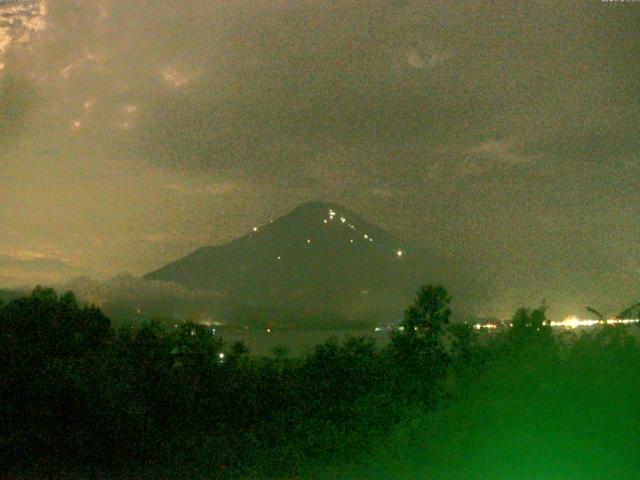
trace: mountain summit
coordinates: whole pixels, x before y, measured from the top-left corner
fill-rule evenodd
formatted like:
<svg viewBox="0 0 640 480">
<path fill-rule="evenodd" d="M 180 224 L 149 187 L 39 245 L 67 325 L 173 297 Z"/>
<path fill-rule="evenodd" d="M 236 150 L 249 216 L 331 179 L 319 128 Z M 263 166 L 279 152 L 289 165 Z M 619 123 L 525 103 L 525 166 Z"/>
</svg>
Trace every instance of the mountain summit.
<svg viewBox="0 0 640 480">
<path fill-rule="evenodd" d="M 215 290 L 230 302 L 279 309 L 292 309 L 312 315 L 327 313 L 353 318 L 370 311 L 393 305 L 393 311 L 399 312 L 415 289 L 416 278 L 412 271 L 412 256 L 414 252 L 382 229 L 371 224 L 357 214 L 338 204 L 321 202 L 306 202 L 281 217 L 262 226 L 255 226 L 244 236 L 224 245 L 203 247 L 180 259 L 146 275 L 147 279 L 175 282 L 194 289 Z"/>
</svg>

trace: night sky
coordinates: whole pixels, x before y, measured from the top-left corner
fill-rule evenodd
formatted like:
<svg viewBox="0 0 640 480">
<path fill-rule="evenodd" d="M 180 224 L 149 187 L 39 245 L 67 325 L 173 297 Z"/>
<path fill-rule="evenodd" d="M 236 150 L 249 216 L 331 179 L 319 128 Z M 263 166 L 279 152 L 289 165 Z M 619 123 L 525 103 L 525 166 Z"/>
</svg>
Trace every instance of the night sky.
<svg viewBox="0 0 640 480">
<path fill-rule="evenodd" d="M 582 312 L 587 303 L 614 313 L 640 297 L 640 3 L 529 1 L 370 1 L 55 0 L 15 3 L 0 0 L 0 256 L 11 259 L 11 268 L 0 268 L 0 285 L 15 285 L 33 278 L 20 264 L 39 259 L 72 272 L 89 270 L 99 277 L 126 271 L 141 275 L 202 246 L 231 240 L 311 199 L 340 203 L 402 239 L 468 266 L 468 275 L 488 292 L 478 305 L 479 314 L 508 315 L 519 305 L 548 300 L 551 317 Z"/>
</svg>

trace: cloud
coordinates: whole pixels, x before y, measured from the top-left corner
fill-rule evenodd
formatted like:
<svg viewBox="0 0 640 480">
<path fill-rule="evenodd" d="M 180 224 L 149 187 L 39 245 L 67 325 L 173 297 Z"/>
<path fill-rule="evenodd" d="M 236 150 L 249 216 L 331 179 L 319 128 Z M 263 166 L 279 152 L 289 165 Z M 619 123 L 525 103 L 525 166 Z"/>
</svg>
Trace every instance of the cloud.
<svg viewBox="0 0 640 480">
<path fill-rule="evenodd" d="M 36 252 L 20 251 L 12 255 L 0 254 L 0 272 L 2 272 L 0 279 L 1 285 L 7 287 L 13 287 L 29 285 L 58 283 L 77 276 L 93 274 L 93 272 L 89 269 L 79 267 L 67 261 Z"/>
<path fill-rule="evenodd" d="M 4 54 L 14 45 L 21 46 L 28 45 L 39 32 L 41 32 L 47 28 L 47 4 L 46 0 L 34 0 L 30 1 L 6 1 L 0 2 L 0 62 L 2 62 Z"/>
<path fill-rule="evenodd" d="M 410 48 L 406 55 L 406 60 L 407 64 L 416 69 L 421 69 L 427 67 L 436 67 L 446 60 L 446 55 L 442 52 L 419 51 L 414 48 Z"/>
<path fill-rule="evenodd" d="M 76 294 L 81 302 L 97 305 L 116 320 L 141 320 L 147 318 L 171 318 L 180 319 L 196 317 L 200 318 L 204 312 L 210 313 L 215 312 L 223 302 L 221 295 L 213 291 L 193 291 L 172 282 L 152 281 L 126 274 L 121 274 L 105 280 L 98 281 L 85 277 L 77 278 L 71 281 L 58 284 L 58 289 L 64 291 L 71 290 Z"/>
<path fill-rule="evenodd" d="M 241 188 L 239 184 L 230 181 L 224 182 L 208 183 L 210 182 L 193 179 L 191 181 L 185 182 L 176 182 L 167 184 L 162 186 L 163 189 L 180 195 L 197 196 L 215 196 L 226 195 L 230 193 L 238 191 Z"/>
<path fill-rule="evenodd" d="M 0 185 L 0 223 L 12 246 L 36 250 L 44 243 L 53 243 L 77 264 L 141 272 L 179 256 L 200 245 L 221 243 L 309 198 L 336 200 L 375 217 L 392 218 L 401 235 L 436 248 L 464 253 L 494 242 L 507 251 L 529 251 L 513 239 L 526 235 L 550 256 L 564 257 L 565 233 L 552 231 L 554 223 L 581 220 L 580 231 L 617 230 L 618 194 L 625 191 L 627 205 L 637 204 L 638 180 L 627 165 L 640 145 L 635 126 L 640 110 L 636 87 L 640 72 L 637 20 L 630 10 L 594 2 L 515 2 L 504 0 L 474 0 L 470 2 L 307 1 L 255 2 L 140 0 L 134 9 L 123 1 L 58 0 L 46 3 L 46 27 L 6 46 L 0 73 L 0 159 L 3 169 Z M 502 252 L 488 248 L 473 260 L 495 265 Z M 532 234 L 528 230 L 544 210 L 551 219 Z M 15 26 L 1 28 L 15 39 L 24 37 Z"/>
<path fill-rule="evenodd" d="M 528 162 L 534 159 L 532 155 L 525 154 L 518 152 L 515 146 L 509 142 L 494 140 L 488 140 L 468 149 L 467 153 L 472 156 L 486 160 L 512 166 Z"/>
<path fill-rule="evenodd" d="M 425 62 L 422 57 L 417 51 L 412 49 L 407 54 L 407 63 L 411 66 L 415 68 L 422 68 L 425 66 Z"/>
<path fill-rule="evenodd" d="M 0 71 L 0 145 L 7 150 L 23 135 L 28 128 L 28 121 L 34 108 L 36 103 L 40 98 L 36 90 L 27 80 L 19 74 L 8 72 L 3 75 Z M 0 155 L 0 161 L 2 161 L 1 154 Z"/>
</svg>

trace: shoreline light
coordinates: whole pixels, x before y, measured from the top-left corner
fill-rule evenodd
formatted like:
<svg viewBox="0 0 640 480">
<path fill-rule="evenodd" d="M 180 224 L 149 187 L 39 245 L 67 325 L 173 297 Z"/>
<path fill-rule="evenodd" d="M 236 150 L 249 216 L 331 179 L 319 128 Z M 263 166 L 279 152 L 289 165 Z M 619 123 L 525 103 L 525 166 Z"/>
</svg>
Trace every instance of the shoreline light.
<svg viewBox="0 0 640 480">
<path fill-rule="evenodd" d="M 561 321 L 550 321 L 546 324 L 553 328 L 560 328 L 573 330 L 582 327 L 593 327 L 599 325 L 628 325 L 640 323 L 640 319 L 629 319 L 631 318 L 621 319 L 611 318 L 604 321 L 597 319 L 580 319 L 574 316 L 570 316 Z M 509 327 L 513 326 L 509 323 L 498 324 L 494 323 L 476 323 L 472 325 L 475 330 L 487 329 L 492 330 L 501 327 Z"/>
<path fill-rule="evenodd" d="M 603 324 L 610 325 L 626 325 L 639 323 L 640 319 L 621 319 L 611 318 L 604 321 L 597 319 L 580 319 L 574 316 L 572 316 L 560 321 L 553 321 L 549 322 L 549 326 L 556 327 L 574 329 L 580 327 L 590 327 Z"/>
</svg>

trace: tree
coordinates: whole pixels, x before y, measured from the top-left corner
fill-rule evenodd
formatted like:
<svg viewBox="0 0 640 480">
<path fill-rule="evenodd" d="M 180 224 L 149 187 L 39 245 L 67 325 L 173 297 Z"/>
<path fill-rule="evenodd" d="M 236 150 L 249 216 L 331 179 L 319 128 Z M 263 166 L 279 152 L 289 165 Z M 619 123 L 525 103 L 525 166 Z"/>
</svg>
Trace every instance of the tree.
<svg viewBox="0 0 640 480">
<path fill-rule="evenodd" d="M 460 368 L 465 368 L 470 367 L 474 360 L 478 360 L 478 352 L 479 348 L 477 332 L 472 325 L 465 322 L 466 323 L 453 323 L 449 325 L 448 332 L 452 336 L 451 355 L 456 366 Z"/>
<path fill-rule="evenodd" d="M 444 325 L 448 324 L 451 313 L 449 305 L 451 301 L 451 297 L 445 288 L 439 285 L 425 285 L 418 290 L 416 300 L 404 313 L 404 319 L 401 325 L 406 330 L 412 331 L 425 330 L 433 334 L 438 334 L 442 332 Z"/>
<path fill-rule="evenodd" d="M 53 289 L 38 287 L 28 296 L 10 301 L 0 309 L 0 399 L 0 437 L 10 438 L 12 449 L 27 458 L 31 456 L 50 455 L 62 458 L 66 455 L 77 456 L 108 455 L 108 436 L 102 435 L 110 426 L 109 402 L 105 400 L 105 391 L 110 382 L 103 381 L 104 361 L 111 345 L 112 333 L 109 319 L 96 307 L 79 306 L 73 293 L 67 293 L 59 297 Z M 78 446 L 91 443 L 91 447 L 80 451 Z"/>
<path fill-rule="evenodd" d="M 533 309 L 522 307 L 517 310 L 512 319 L 512 328 L 516 331 L 527 329 L 534 331 L 541 331 L 541 329 L 548 328 L 546 314 L 547 307 L 544 302 L 540 307 Z"/>
<path fill-rule="evenodd" d="M 245 341 L 236 341 L 232 344 L 231 349 L 230 356 L 233 358 L 239 358 L 245 355 L 249 354 L 249 349 L 244 342 Z"/>
<path fill-rule="evenodd" d="M 512 351 L 513 355 L 518 356 L 525 352 L 530 353 L 532 349 L 541 349 L 551 351 L 552 347 L 555 343 L 552 333 L 552 329 L 546 316 L 547 306 L 544 302 L 538 307 L 533 309 L 524 307 L 519 308 L 512 318 L 512 326 L 507 335 L 507 345 Z"/>
<path fill-rule="evenodd" d="M 36 359 L 42 360 L 47 356 L 77 356 L 102 348 L 112 335 L 110 320 L 95 306 L 79 306 L 74 293 L 68 292 L 59 297 L 53 289 L 37 286 L 29 296 L 9 302 L 4 308 L 0 320 L 0 331 L 7 336 L 14 348 L 23 355 L 31 351 Z"/>
<path fill-rule="evenodd" d="M 392 333 L 391 350 L 397 361 L 403 378 L 399 379 L 402 384 L 398 387 L 410 394 L 406 399 L 410 402 L 418 401 L 428 403 L 433 402 L 439 391 L 443 389 L 449 363 L 449 357 L 443 342 L 443 329 L 448 324 L 451 313 L 450 305 L 451 297 L 445 288 L 439 285 L 425 285 L 419 289 L 414 303 L 404 313 L 404 319 L 400 326 L 400 331 Z"/>
<path fill-rule="evenodd" d="M 634 312 L 638 312 L 640 308 L 640 301 L 626 308 L 614 317 L 617 319 L 626 319 L 632 316 Z M 587 305 L 586 310 L 595 315 L 601 323 L 606 323 L 606 317 L 599 311 L 592 307 L 588 306 Z"/>
<path fill-rule="evenodd" d="M 172 354 L 177 358 L 175 366 L 190 365 L 198 368 L 217 364 L 224 356 L 223 352 L 224 342 L 220 337 L 213 334 L 208 327 L 191 321 L 187 321 L 179 325 L 171 334 L 173 345 Z"/>
</svg>

